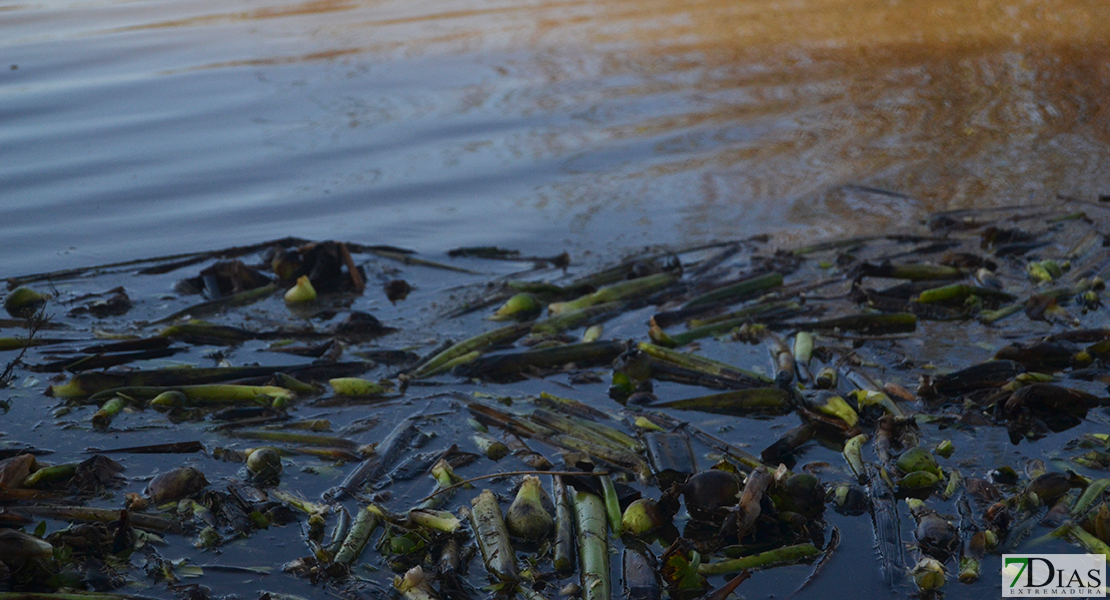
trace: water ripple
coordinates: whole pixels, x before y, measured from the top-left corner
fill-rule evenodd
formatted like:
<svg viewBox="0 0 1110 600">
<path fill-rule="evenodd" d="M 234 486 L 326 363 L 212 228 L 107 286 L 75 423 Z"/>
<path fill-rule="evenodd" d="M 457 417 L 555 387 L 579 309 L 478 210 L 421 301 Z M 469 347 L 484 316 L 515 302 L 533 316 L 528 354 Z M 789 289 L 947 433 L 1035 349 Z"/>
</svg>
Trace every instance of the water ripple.
<svg viewBox="0 0 1110 600">
<path fill-rule="evenodd" d="M 429 252 L 466 244 L 503 244 L 537 254 L 563 251 L 623 252 L 649 241 L 688 243 L 772 231 L 778 244 L 907 225 L 934 209 L 1050 201 L 1058 193 L 1086 197 L 1110 191 L 1110 63 L 1109 5 L 1101 1 L 793 0 L 428 1 L 133 0 L 6 5 L 0 23 L 0 46 L 8 63 L 0 73 L 0 220 L 6 248 L 0 272 L 22 272 L 295 235 L 410 245 Z"/>
</svg>

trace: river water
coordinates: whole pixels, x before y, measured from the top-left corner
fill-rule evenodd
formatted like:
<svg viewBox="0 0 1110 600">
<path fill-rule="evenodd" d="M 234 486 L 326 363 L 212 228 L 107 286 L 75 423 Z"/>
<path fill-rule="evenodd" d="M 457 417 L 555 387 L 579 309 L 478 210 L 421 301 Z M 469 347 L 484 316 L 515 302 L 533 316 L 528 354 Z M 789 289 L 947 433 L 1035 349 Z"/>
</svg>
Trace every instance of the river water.
<svg viewBox="0 0 1110 600">
<path fill-rule="evenodd" d="M 1060 194 L 1089 199 L 1110 191 L 1108 20 L 1110 5 L 1102 0 L 783 0 L 611 0 L 607 1 L 377 0 L 5 0 L 0 5 L 0 274 L 9 275 L 241 244 L 290 235 L 404 246 L 432 254 L 463 245 L 504 245 L 532 253 L 608 256 L 655 242 L 684 244 L 772 231 L 776 243 L 910 225 L 928 210 L 1048 202 Z"/>
<path fill-rule="evenodd" d="M 518 0 L 310 0 L 0 0 L 0 277 L 253 243 L 290 235 L 409 247 L 433 257 L 459 245 L 499 245 L 542 256 L 568 250 L 575 262 L 600 262 L 653 243 L 684 245 L 769 232 L 775 245 L 790 246 L 817 238 L 900 229 L 934 210 L 1057 202 L 1058 195 L 1092 201 L 1110 190 L 1110 4 L 1103 0 L 608 0 L 603 2 Z M 889 596 L 873 564 L 870 520 L 831 517 L 844 531 L 844 551 L 835 555 L 822 580 L 798 597 Z M 42 379 L 23 377 L 3 436 L 64 451 L 89 445 L 86 428 L 42 421 Z M 269 533 L 260 544 L 228 546 L 227 565 L 281 564 L 305 553 L 293 527 Z M 1027 444 L 1015 450 L 999 428 L 955 437 L 957 447 L 974 449 L 978 469 L 1040 456 Z M 437 274 L 400 307 L 365 299 L 386 321 L 409 327 L 455 274 Z M 243 582 L 217 572 L 205 584 L 249 598 L 260 586 L 316 598 L 331 593 L 291 577 Z M 794 567 L 746 586 L 748 597 L 779 597 L 809 574 L 809 567 Z M 134 444 L 209 434 L 198 426 L 121 429 Z M 785 418 L 774 426 L 750 425 L 734 434 L 762 449 L 795 420 Z M 162 301 L 177 274 L 135 297 L 160 316 L 173 309 Z M 977 329 L 945 336 L 976 360 L 987 357 Z M 128 458 L 134 489 L 166 459 Z M 331 486 L 338 473 L 290 475 L 295 485 Z M 949 588 L 951 598 L 973 598 L 998 586 L 985 575 L 981 587 Z M 101 284 L 88 280 L 58 284 L 70 299 Z M 229 351 L 236 363 L 257 362 L 261 346 Z M 224 480 L 236 467 L 205 461 L 212 480 Z M 188 541 L 174 539 L 173 556 L 192 551 Z M 645 315 L 636 315 L 633 335 L 642 335 Z M 194 362 L 225 356 L 196 350 Z M 941 343 L 925 359 L 953 353 Z M 356 411 L 336 409 L 337 424 Z M 625 336 L 618 323 L 606 335 Z M 1084 426 L 1104 431 L 1102 420 Z"/>
</svg>

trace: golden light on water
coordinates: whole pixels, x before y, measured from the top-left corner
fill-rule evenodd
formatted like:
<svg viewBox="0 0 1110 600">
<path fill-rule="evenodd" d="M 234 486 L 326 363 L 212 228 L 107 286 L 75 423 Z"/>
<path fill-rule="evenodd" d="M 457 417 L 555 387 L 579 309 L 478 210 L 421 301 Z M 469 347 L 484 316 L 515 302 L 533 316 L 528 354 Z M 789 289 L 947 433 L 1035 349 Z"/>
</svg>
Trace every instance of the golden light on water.
<svg viewBox="0 0 1110 600">
<path fill-rule="evenodd" d="M 1035 1 L 891 0 L 697 1 L 629 0 L 599 3 L 570 2 L 517 4 L 460 2 L 430 7 L 411 3 L 399 17 L 390 3 L 369 9 L 392 17 L 354 21 L 334 33 L 356 39 L 369 28 L 382 42 L 363 48 L 389 56 L 463 52 L 498 66 L 510 77 L 542 80 L 540 92 L 513 95 L 511 108 L 530 114 L 573 111 L 577 122 L 508 141 L 513 152 L 541 157 L 566 157 L 563 171 L 591 180 L 553 183 L 540 190 L 540 203 L 569 206 L 589 221 L 593 208 L 608 204 L 631 206 L 662 194 L 671 195 L 690 235 L 726 237 L 735 232 L 722 224 L 721 215 L 741 215 L 776 226 L 788 223 L 800 235 L 851 233 L 907 224 L 929 210 L 1052 201 L 1058 194 L 1090 198 L 1110 190 L 1110 125 L 1105 107 L 1110 99 L 1110 4 L 1103 2 Z M 488 107 L 500 101 L 495 84 L 477 89 L 471 105 Z"/>
<path fill-rule="evenodd" d="M 583 248 L 625 251 L 648 242 L 686 244 L 772 232 L 781 246 L 819 237 L 888 231 L 914 224 L 932 210 L 1055 202 L 1058 195 L 1092 200 L 1110 189 L 1110 2 L 1075 0 L 565 0 L 347 0 L 127 1 L 94 0 L 62 7 L 21 5 L 7 8 L 7 43 L 22 68 L 7 73 L 17 96 L 27 100 L 11 148 L 18 148 L 21 182 L 6 219 L 31 242 L 53 227 L 29 207 L 44 198 L 62 207 L 99 201 L 104 222 L 134 224 L 133 201 L 147 208 L 169 179 L 177 182 L 147 214 L 194 244 L 196 224 L 268 217 L 252 235 L 296 227 L 303 235 L 385 240 L 428 250 L 469 244 L 546 242 L 543 251 Z M 73 163 L 61 173 L 95 173 L 97 186 L 58 176 L 58 155 Z M 98 244 L 103 237 L 91 229 L 77 247 Z M 213 245 L 223 236 L 218 228 L 203 228 Z M 158 229 L 144 219 L 134 234 Z M 191 148 L 196 161 L 181 160 L 183 148 Z M 138 119 L 142 129 L 116 127 Z M 179 221 L 185 205 L 192 225 Z M 57 106 L 48 116 L 36 107 Z"/>
</svg>

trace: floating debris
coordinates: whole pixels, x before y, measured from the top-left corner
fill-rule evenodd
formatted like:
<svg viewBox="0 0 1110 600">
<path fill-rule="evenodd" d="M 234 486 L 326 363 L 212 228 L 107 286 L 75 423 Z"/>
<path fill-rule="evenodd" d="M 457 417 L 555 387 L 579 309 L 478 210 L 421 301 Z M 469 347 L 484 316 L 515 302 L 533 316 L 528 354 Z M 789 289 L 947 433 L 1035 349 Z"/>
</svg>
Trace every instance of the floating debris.
<svg viewBox="0 0 1110 600">
<path fill-rule="evenodd" d="M 12 353 L 0 378 L 0 402 L 12 411 L 53 410 L 36 428 L 62 431 L 54 455 L 33 445 L 18 421 L 0 441 L 0 588 L 59 599 L 74 589 L 106 590 L 80 597 L 122 597 L 145 585 L 157 596 L 181 589 L 182 577 L 203 574 L 171 556 L 215 551 L 227 563 L 274 556 L 263 545 L 236 543 L 260 535 L 304 552 L 270 577 L 299 577 L 345 597 L 392 592 L 413 600 L 474 598 L 474 588 L 538 600 L 561 589 L 585 599 L 608 600 L 621 583 L 631 599 L 724 599 L 755 570 L 784 595 L 799 589 L 798 563 L 813 563 L 802 587 L 826 595 L 844 594 L 849 580 L 880 582 L 898 596 L 980 597 L 1003 552 L 1033 550 L 1040 543 L 1110 554 L 1110 437 L 1096 428 L 1108 399 L 1110 335 L 1100 298 L 1110 263 L 1099 219 L 1020 208 L 938 215 L 927 232 L 872 236 L 777 250 L 757 239 L 674 250 L 652 250 L 589 273 L 567 256 L 537 258 L 498 248 L 463 248 L 453 256 L 472 270 L 392 247 L 286 239 L 260 245 L 10 279 L 0 352 Z M 879 551 L 875 567 L 854 566 L 850 578 L 835 571 L 841 543 Z M 1005 464 L 1006 453 L 976 451 L 1022 444 L 1029 464 Z M 523 261 L 531 270 L 494 277 L 478 274 L 480 264 L 500 273 Z M 44 305 L 65 307 L 52 324 L 32 315 Z M 622 552 L 620 580 L 609 570 L 614 549 Z M 363 295 L 369 273 L 386 292 Z M 401 302 L 415 288 L 429 304 Z"/>
</svg>

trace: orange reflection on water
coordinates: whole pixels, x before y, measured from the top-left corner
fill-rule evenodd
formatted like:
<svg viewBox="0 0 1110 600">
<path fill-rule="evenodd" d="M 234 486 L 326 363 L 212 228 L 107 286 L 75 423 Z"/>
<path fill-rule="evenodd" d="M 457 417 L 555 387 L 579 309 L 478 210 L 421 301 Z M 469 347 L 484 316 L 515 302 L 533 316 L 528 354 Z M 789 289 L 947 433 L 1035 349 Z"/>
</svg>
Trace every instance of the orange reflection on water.
<svg viewBox="0 0 1110 600">
<path fill-rule="evenodd" d="M 641 228 L 631 236 L 677 231 L 682 241 L 727 238 L 773 228 L 787 243 L 815 235 L 867 232 L 905 226 L 931 210 L 1051 201 L 1058 194 L 1089 198 L 1110 191 L 1110 130 L 1107 113 L 1110 85 L 1110 4 L 1104 0 L 610 0 L 606 1 L 412 0 L 389 2 L 366 0 L 261 1 L 244 11 L 203 0 L 186 0 L 174 15 L 162 15 L 125 29 L 160 28 L 213 31 L 236 27 L 225 52 L 210 52 L 204 62 L 164 72 L 237 68 L 268 69 L 284 65 L 329 63 L 363 85 L 335 93 L 310 77 L 295 85 L 310 90 L 312 104 L 332 113 L 305 117 L 307 138 L 332 121 L 363 129 L 370 140 L 387 124 L 417 142 L 396 145 L 393 156 L 367 156 L 363 167 L 382 174 L 380 186 L 418 186 L 429 172 L 459 181 L 459 188 L 527 171 L 540 181 L 520 181 L 516 206 L 575 223 L 582 234 L 617 211 Z M 284 147 L 313 149 L 321 141 L 281 141 Z M 384 66 L 405 77 L 373 78 Z M 428 132 L 465 131 L 459 141 Z M 343 135 L 324 131 L 319 137 L 334 145 Z M 488 123 L 488 134 L 474 129 L 473 122 Z"/>
<path fill-rule="evenodd" d="M 507 111 L 536 117 L 536 132 L 507 142 L 518 155 L 565 158 L 564 172 L 576 179 L 551 183 L 540 191 L 538 205 L 560 204 L 589 216 L 607 205 L 656 204 L 675 208 L 687 233 L 698 238 L 735 235 L 721 220 L 752 218 L 771 225 L 801 227 L 797 234 L 842 233 L 903 225 L 934 209 L 1046 201 L 1061 193 L 1084 196 L 1110 191 L 1107 114 L 1110 73 L 1110 4 L 1103 1 L 945 0 L 625 0 L 602 2 L 441 2 L 371 3 L 333 32 L 368 52 L 399 56 L 468 54 L 499 67 L 508 77 L 540 82 L 506 100 L 494 82 L 483 86 L 485 106 L 471 104 L 466 110 Z M 576 126 L 550 126 L 542 115 L 574 113 Z M 905 196 L 860 192 L 860 186 L 892 190 Z"/>
<path fill-rule="evenodd" d="M 1050 201 L 1059 193 L 1088 197 L 1110 191 L 1110 130 L 1106 106 L 1110 97 L 1110 28 L 1110 4 L 1103 2 L 800 0 L 789 2 L 718 1 L 676 2 L 631 0 L 607 3 L 590 21 L 547 27 L 534 41 L 568 37 L 604 48 L 617 45 L 598 62 L 602 78 L 633 74 L 641 81 L 622 90 L 631 96 L 675 94 L 690 100 L 682 107 L 603 127 L 612 138 L 654 139 L 657 150 L 643 169 L 629 168 L 609 192 L 616 197 L 648 197 L 659 178 L 685 171 L 697 175 L 697 188 L 685 188 L 684 224 L 690 232 L 710 231 L 717 236 L 735 235 L 720 218 L 739 215 L 765 223 L 801 226 L 798 235 L 853 233 L 903 225 L 934 209 Z M 903 196 L 861 192 L 860 185 L 900 192 Z M 604 194 L 586 194 L 586 202 L 600 202 Z M 619 110 L 608 111 L 619 122 Z"/>
</svg>

